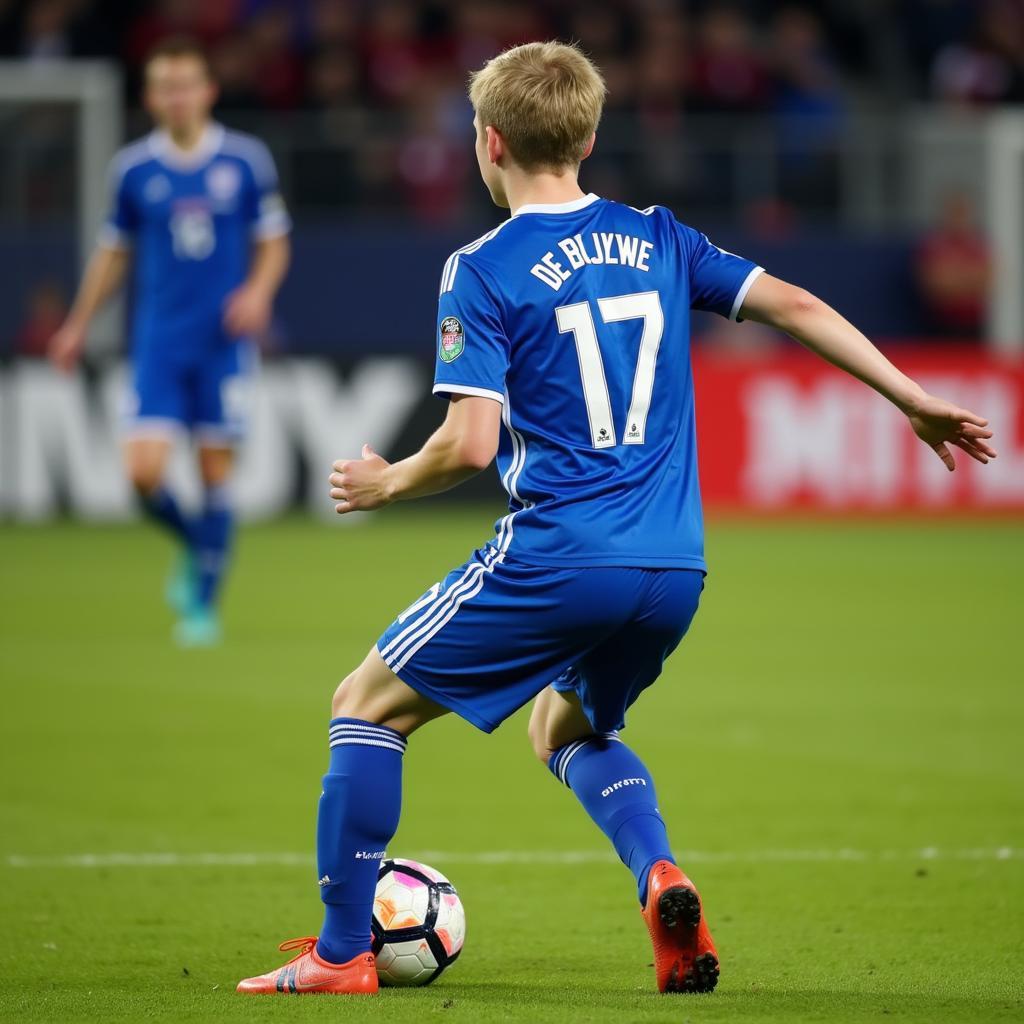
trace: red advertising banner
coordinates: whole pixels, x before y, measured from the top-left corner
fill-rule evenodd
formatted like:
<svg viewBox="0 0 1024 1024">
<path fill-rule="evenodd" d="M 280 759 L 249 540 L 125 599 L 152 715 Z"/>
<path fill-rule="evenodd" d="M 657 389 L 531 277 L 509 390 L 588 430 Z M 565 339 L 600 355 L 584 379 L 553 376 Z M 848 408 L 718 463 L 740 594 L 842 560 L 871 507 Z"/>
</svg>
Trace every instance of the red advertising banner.
<svg viewBox="0 0 1024 1024">
<path fill-rule="evenodd" d="M 934 453 L 914 436 L 903 416 L 884 399 L 844 374 L 797 348 L 760 357 L 696 352 L 694 362 L 701 478 L 705 504 L 718 510 L 860 512 L 943 511 L 1024 512 L 1024 360 L 1003 360 L 977 349 L 938 349 L 934 347 L 893 349 L 893 361 L 928 390 L 988 417 L 999 457 L 984 467 L 954 448 L 957 470 L 950 474 Z"/>
</svg>

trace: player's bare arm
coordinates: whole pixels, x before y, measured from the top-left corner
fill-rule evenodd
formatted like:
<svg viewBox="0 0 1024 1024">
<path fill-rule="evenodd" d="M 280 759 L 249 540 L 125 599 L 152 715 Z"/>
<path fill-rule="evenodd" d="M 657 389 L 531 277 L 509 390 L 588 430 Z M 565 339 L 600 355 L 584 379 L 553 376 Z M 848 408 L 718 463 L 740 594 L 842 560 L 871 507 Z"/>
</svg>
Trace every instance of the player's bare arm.
<svg viewBox="0 0 1024 1024">
<path fill-rule="evenodd" d="M 956 446 L 980 463 L 986 463 L 997 454 L 988 441 L 993 436 L 984 417 L 926 392 L 888 360 L 862 333 L 837 312 L 809 292 L 766 274 L 761 274 L 754 282 L 746 296 L 741 309 L 742 316 L 780 329 L 823 358 L 876 390 L 900 409 L 908 418 L 916 435 L 934 450 L 951 472 L 956 468 L 949 445 Z"/>
<path fill-rule="evenodd" d="M 502 407 L 497 401 L 487 398 L 454 394 L 451 399 L 445 420 L 417 453 L 396 463 L 389 463 L 365 444 L 360 460 L 337 460 L 329 479 L 331 487 L 330 495 L 339 514 L 380 508 L 395 501 L 432 495 L 451 489 L 489 466 L 497 453 Z"/>
<path fill-rule="evenodd" d="M 125 278 L 130 256 L 130 249 L 100 245 L 95 250 L 87 266 L 74 302 L 63 324 L 50 341 L 48 348 L 49 359 L 61 370 L 69 372 L 75 367 L 83 349 L 90 323 L 97 312 L 120 288 Z"/>
<path fill-rule="evenodd" d="M 224 325 L 228 332 L 239 337 L 257 335 L 266 330 L 270 323 L 274 299 L 287 274 L 291 259 L 291 248 L 288 234 L 258 240 L 254 246 L 251 270 L 245 282 L 227 296 L 224 306 Z"/>
</svg>

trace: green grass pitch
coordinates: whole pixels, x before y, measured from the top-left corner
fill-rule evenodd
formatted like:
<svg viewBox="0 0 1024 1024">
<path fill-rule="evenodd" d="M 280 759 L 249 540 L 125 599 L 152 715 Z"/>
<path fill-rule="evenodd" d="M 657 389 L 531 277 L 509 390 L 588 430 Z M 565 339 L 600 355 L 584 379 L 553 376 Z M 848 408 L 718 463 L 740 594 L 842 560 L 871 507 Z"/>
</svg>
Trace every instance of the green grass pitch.
<svg viewBox="0 0 1024 1024">
<path fill-rule="evenodd" d="M 658 997 L 631 880 L 570 795 L 531 757 L 522 712 L 489 739 L 453 717 L 427 728 L 409 744 L 403 821 L 391 853 L 427 857 L 456 882 L 468 910 L 468 941 L 460 962 L 431 988 L 385 992 L 378 1000 L 244 999 L 232 991 L 238 978 L 282 963 L 277 942 L 316 931 L 320 918 L 312 851 L 330 693 L 391 617 L 488 535 L 490 510 L 435 505 L 390 511 L 362 526 L 332 529 L 299 520 L 243 530 L 225 609 L 228 643 L 217 651 L 176 651 L 160 593 L 170 548 L 148 528 L 0 528 L 0 765 L 3 781 L 0 803 L 0 1020 L 23 1022 L 122 1021 L 789 1022 L 1021 1020 L 1024 1015 L 1024 675 L 1022 649 L 1024 530 L 1015 523 L 721 523 L 709 530 L 710 578 L 692 634 L 630 716 L 626 737 L 650 764 L 680 858 L 700 886 L 723 960 L 721 984 L 710 997 Z M 83 864 L 81 854 L 127 856 Z"/>
</svg>

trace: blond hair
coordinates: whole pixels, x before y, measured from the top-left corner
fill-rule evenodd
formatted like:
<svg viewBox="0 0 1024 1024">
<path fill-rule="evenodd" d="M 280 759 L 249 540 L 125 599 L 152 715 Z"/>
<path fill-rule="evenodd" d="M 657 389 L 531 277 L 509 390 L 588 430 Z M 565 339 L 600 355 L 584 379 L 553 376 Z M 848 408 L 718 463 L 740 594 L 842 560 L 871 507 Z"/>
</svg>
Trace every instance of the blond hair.
<svg viewBox="0 0 1024 1024">
<path fill-rule="evenodd" d="M 551 41 L 528 43 L 508 49 L 488 62 L 470 77 L 469 95 L 482 127 L 490 124 L 502 135 L 515 161 L 526 170 L 558 169 L 580 163 L 587 144 L 598 126 L 606 93 L 604 79 L 595 65 L 574 45 Z"/>
</svg>

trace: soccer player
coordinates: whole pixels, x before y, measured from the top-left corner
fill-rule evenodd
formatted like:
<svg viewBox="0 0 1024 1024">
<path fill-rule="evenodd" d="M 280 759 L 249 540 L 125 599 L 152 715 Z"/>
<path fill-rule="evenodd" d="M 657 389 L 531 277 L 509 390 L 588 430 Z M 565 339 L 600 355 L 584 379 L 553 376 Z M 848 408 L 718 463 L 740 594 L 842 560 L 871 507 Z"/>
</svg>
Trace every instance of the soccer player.
<svg viewBox="0 0 1024 1024">
<path fill-rule="evenodd" d="M 398 826 L 403 752 L 411 732 L 451 711 L 487 733 L 535 697 L 528 731 L 535 753 L 576 797 L 631 871 L 653 945 L 657 986 L 661 992 L 702 992 L 714 989 L 720 967 L 697 890 L 675 862 L 649 771 L 620 737 L 627 709 L 656 678 L 696 613 L 705 573 L 689 353 L 691 308 L 772 324 L 889 398 L 952 471 L 951 444 L 983 463 L 994 456 L 984 418 L 928 394 L 887 360 L 861 333 L 823 302 L 715 245 L 660 206 L 639 210 L 583 192 L 576 181 L 580 163 L 591 151 L 606 91 L 600 74 L 578 49 L 553 42 L 521 45 L 491 60 L 471 81 L 479 169 L 496 205 L 512 210 L 509 220 L 451 255 L 441 275 L 435 393 L 449 400 L 446 420 L 418 453 L 391 465 L 366 445 L 360 458 L 335 462 L 329 488 L 339 514 L 371 509 L 449 489 L 496 461 L 511 502 L 492 539 L 401 613 L 335 693 L 317 832 L 318 878 L 326 915 L 319 936 L 283 944 L 298 953 L 286 966 L 238 984 L 239 992 L 376 992 L 369 928 L 379 861 Z"/>
<path fill-rule="evenodd" d="M 51 341 L 50 356 L 58 368 L 72 370 L 81 354 L 90 321 L 102 304 L 120 288 L 135 249 L 136 296 L 132 329 L 133 397 L 125 451 L 127 471 L 145 512 L 179 542 L 182 554 L 166 595 L 180 615 L 175 636 L 186 647 L 216 644 L 220 634 L 216 605 L 229 554 L 233 518 L 227 488 L 235 447 L 242 435 L 246 385 L 258 357 L 253 339 L 269 325 L 274 297 L 288 269 L 290 222 L 278 192 L 277 173 L 266 147 L 256 139 L 224 128 L 210 118 L 217 90 L 202 50 L 188 40 L 169 40 L 154 49 L 145 66 L 145 103 L 157 126 L 151 134 L 118 152 L 111 166 L 111 210 L 66 321 Z M 194 438 L 204 490 L 203 506 L 197 515 L 187 515 L 163 481 L 176 433 L 185 430 Z"/>
</svg>

